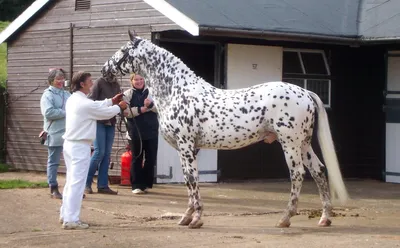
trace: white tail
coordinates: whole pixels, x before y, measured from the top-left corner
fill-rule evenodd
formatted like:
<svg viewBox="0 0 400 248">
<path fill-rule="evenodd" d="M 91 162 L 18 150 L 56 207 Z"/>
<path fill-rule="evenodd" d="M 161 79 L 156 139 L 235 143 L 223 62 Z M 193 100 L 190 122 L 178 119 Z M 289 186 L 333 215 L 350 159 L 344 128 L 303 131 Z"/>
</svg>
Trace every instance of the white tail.
<svg viewBox="0 0 400 248">
<path fill-rule="evenodd" d="M 328 171 L 328 177 L 330 189 L 331 196 L 333 201 L 339 200 L 340 204 L 345 204 L 349 197 L 347 190 L 344 184 L 335 150 L 333 142 L 327 115 L 325 108 L 320 98 L 313 92 L 309 91 L 309 93 L 315 101 L 317 105 L 318 115 L 318 127 L 317 134 L 321 149 L 324 160 Z"/>
</svg>

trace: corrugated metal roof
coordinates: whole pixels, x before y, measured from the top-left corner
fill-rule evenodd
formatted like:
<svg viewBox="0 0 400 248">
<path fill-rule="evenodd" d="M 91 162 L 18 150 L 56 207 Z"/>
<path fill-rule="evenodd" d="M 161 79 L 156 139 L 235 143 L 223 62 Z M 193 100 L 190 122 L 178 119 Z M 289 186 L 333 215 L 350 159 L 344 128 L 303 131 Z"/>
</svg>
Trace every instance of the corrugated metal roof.
<svg viewBox="0 0 400 248">
<path fill-rule="evenodd" d="M 259 30 L 300 33 L 317 34 L 337 36 L 348 36 L 353 37 L 357 36 L 357 23 L 359 0 L 165 0 L 169 3 L 199 24 L 199 26 L 218 27 L 245 30 Z"/>
<path fill-rule="evenodd" d="M 358 33 L 365 39 L 385 39 L 393 37 L 400 37 L 400 0 L 382 0 L 368 1 L 362 0 L 360 9 L 359 24 Z"/>
<path fill-rule="evenodd" d="M 194 30 L 193 25 L 198 25 L 199 27 L 224 28 L 235 30 L 242 30 L 289 33 L 294 35 L 298 34 L 323 35 L 338 39 L 344 37 L 355 38 L 366 41 L 373 40 L 400 39 L 400 0 L 376 0 L 372 1 L 362 0 L 164 0 L 144 0 L 154 7 L 158 5 L 166 7 L 165 2 L 169 3 L 174 8 L 183 14 L 179 19 L 170 17 L 172 21 L 179 22 L 193 21 L 190 26 Z M 5 29 L 0 35 L 0 43 L 4 42 L 47 3 L 52 0 L 37 0 Z M 188 26 L 181 23 L 183 27 Z M 176 13 L 172 11 L 167 13 Z"/>
</svg>

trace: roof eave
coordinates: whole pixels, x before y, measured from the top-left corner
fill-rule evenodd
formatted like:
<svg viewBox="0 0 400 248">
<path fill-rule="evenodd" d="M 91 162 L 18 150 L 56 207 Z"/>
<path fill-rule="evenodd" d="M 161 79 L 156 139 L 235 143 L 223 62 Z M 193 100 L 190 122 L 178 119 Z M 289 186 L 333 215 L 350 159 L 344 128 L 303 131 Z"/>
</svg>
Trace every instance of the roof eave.
<svg viewBox="0 0 400 248">
<path fill-rule="evenodd" d="M 304 42 L 311 43 L 309 42 L 318 43 L 326 43 L 348 45 L 356 45 L 359 41 L 359 37 L 355 36 L 337 36 L 318 34 L 291 32 L 282 31 L 262 30 L 238 29 L 232 28 L 209 26 L 200 25 L 199 29 L 201 35 L 219 36 L 224 36 L 242 38 L 250 38 L 263 39 L 285 41 Z"/>
<path fill-rule="evenodd" d="M 34 2 L 21 14 L 4 30 L 0 33 L 0 44 L 7 41 L 10 37 L 18 31 L 27 21 L 46 5 L 50 0 L 37 0 Z"/>
<path fill-rule="evenodd" d="M 331 44 L 355 46 L 366 45 L 371 45 L 400 43 L 400 36 L 384 37 L 376 37 L 354 36 L 327 35 L 310 33 L 290 32 L 281 31 L 263 30 L 238 29 L 232 28 L 210 26 L 199 25 L 200 35 L 220 36 L 242 38 L 249 38 L 273 40 L 282 41 L 303 42 L 312 43 L 327 43 Z"/>
<path fill-rule="evenodd" d="M 144 0 L 146 3 L 158 11 L 185 30 L 194 36 L 198 36 L 199 34 L 199 25 L 192 19 L 167 2 L 163 0 Z"/>
<path fill-rule="evenodd" d="M 365 37 L 361 36 L 360 38 L 360 42 L 364 44 L 373 45 L 383 44 L 387 44 L 389 43 L 391 44 L 396 43 L 400 43 L 400 36 L 384 37 Z"/>
</svg>

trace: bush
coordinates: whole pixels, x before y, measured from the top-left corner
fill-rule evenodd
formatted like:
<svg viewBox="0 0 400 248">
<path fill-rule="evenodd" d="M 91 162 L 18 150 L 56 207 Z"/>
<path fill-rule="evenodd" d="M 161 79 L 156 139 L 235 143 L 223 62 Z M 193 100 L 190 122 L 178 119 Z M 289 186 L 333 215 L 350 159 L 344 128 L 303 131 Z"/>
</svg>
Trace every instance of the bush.
<svg viewBox="0 0 400 248">
<path fill-rule="evenodd" d="M 4 164 L 0 163 L 0 173 L 8 172 L 9 170 L 9 166 L 6 164 Z"/>
<path fill-rule="evenodd" d="M 0 43 L 0 87 L 5 87 L 5 83 L 7 78 L 7 45 L 4 41 L 1 45 Z M 0 32 L 2 32 L 9 24 L 9 22 L 0 22 Z"/>
</svg>

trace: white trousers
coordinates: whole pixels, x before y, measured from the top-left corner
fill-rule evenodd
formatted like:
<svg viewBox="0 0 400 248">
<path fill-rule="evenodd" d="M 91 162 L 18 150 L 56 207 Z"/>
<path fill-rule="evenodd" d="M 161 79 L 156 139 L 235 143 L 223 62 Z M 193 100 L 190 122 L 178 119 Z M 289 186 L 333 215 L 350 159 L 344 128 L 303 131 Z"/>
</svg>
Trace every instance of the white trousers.
<svg viewBox="0 0 400 248">
<path fill-rule="evenodd" d="M 64 219 L 64 222 L 75 222 L 80 220 L 80 214 L 83 196 L 90 163 L 90 144 L 78 142 L 69 141 L 65 140 L 63 147 L 63 156 L 65 161 L 66 167 L 66 182 L 63 190 L 63 194 L 62 205 L 60 209 L 60 217 Z"/>
</svg>

